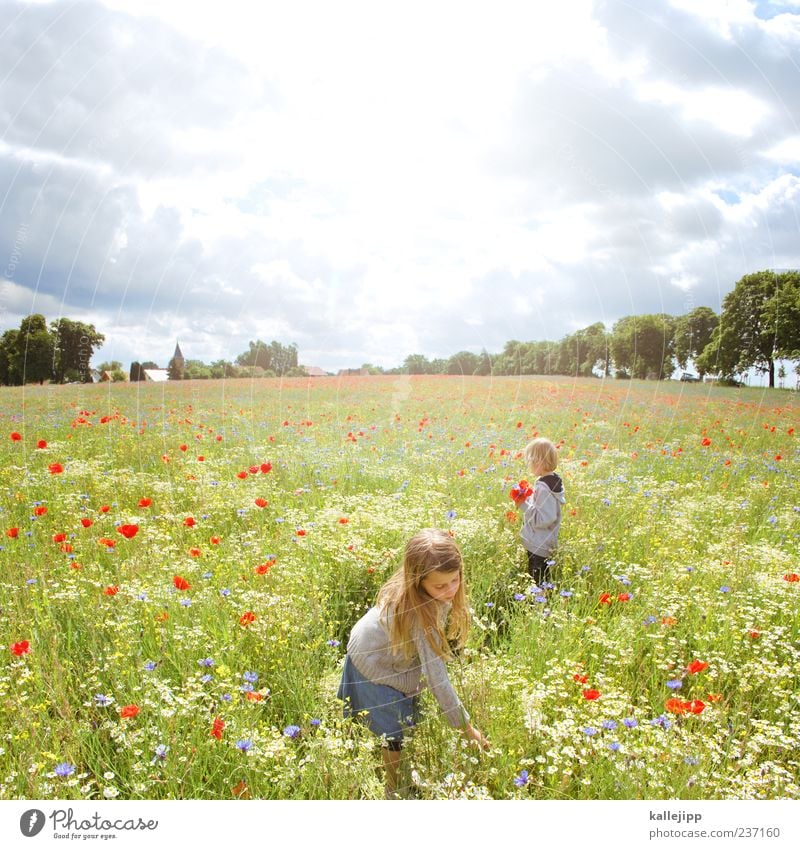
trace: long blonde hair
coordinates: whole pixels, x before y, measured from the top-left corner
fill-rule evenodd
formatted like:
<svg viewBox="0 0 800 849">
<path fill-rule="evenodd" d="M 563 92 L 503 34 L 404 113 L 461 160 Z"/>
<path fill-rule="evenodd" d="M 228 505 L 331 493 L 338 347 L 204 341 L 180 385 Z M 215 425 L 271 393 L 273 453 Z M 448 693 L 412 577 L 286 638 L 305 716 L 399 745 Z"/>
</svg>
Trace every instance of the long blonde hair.
<svg viewBox="0 0 800 849">
<path fill-rule="evenodd" d="M 376 603 L 388 616 L 389 635 L 392 652 L 410 659 L 415 653 L 412 631 L 419 626 L 438 655 L 444 659 L 452 659 L 451 640 L 455 647 L 464 645 L 470 626 L 470 617 L 463 577 L 463 562 L 460 550 L 452 536 L 444 531 L 436 529 L 424 529 L 411 538 L 405 548 L 403 564 L 383 586 L 379 592 Z M 420 583 L 433 572 L 451 573 L 456 571 L 460 573 L 461 579 L 447 619 L 447 628 L 443 627 L 440 605 L 424 589 Z"/>
</svg>

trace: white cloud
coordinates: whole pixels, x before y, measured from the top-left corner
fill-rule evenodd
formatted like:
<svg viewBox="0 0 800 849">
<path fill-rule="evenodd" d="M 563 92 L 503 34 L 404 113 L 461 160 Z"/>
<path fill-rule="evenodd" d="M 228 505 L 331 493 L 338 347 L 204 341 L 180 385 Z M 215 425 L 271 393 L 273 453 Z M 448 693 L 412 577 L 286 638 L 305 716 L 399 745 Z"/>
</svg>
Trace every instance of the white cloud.
<svg viewBox="0 0 800 849">
<path fill-rule="evenodd" d="M 168 359 L 176 335 L 190 358 L 234 358 L 254 338 L 299 343 L 302 361 L 334 369 L 370 361 L 390 367 L 414 352 L 443 357 L 458 350 L 498 350 L 507 339 L 555 338 L 587 324 L 633 312 L 682 311 L 689 295 L 718 310 L 722 296 L 743 274 L 768 265 L 796 266 L 796 185 L 800 81 L 791 51 L 800 15 L 785 13 L 761 20 L 750 2 L 695 4 L 680 2 L 533 4 L 409 3 L 393 8 L 369 2 L 261 4 L 230 0 L 224 8 L 176 0 L 109 1 L 74 5 L 6 5 L 0 47 L 0 113 L 8 129 L 0 148 L 2 186 L 0 252 L 11 255 L 14 234 L 23 223 L 29 234 L 13 275 L 13 321 L 27 299 L 79 318 L 91 314 L 120 359 Z"/>
</svg>

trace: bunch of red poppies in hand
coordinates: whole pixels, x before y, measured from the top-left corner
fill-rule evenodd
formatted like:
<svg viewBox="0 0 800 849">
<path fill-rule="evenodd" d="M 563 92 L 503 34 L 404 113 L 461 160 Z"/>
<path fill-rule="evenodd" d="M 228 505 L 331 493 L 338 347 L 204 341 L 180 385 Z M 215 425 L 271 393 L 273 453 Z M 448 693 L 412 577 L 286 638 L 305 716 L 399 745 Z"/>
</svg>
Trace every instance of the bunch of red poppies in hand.
<svg viewBox="0 0 800 849">
<path fill-rule="evenodd" d="M 525 501 L 533 492 L 526 480 L 521 480 L 512 487 L 509 493 L 509 497 L 518 505 Z"/>
</svg>

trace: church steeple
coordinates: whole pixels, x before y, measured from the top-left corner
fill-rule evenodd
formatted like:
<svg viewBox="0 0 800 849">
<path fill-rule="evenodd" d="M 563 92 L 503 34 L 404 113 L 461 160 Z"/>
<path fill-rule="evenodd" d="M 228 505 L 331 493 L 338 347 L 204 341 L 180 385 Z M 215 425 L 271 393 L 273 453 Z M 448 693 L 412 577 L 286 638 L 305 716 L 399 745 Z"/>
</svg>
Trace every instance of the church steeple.
<svg viewBox="0 0 800 849">
<path fill-rule="evenodd" d="M 185 364 L 185 360 L 182 353 L 178 342 L 176 340 L 176 346 L 174 354 L 172 359 L 175 364 L 181 368 L 183 368 Z"/>
</svg>

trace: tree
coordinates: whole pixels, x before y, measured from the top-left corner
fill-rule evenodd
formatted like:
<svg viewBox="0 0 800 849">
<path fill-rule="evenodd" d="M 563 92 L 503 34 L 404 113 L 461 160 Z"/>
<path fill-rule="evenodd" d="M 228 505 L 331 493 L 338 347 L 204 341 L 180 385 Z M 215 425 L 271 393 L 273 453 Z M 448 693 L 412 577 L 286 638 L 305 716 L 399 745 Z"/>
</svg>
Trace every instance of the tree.
<svg viewBox="0 0 800 849">
<path fill-rule="evenodd" d="M 17 349 L 17 339 L 19 331 L 15 329 L 6 330 L 0 340 L 0 383 L 7 385 L 20 385 L 22 382 L 22 375 L 18 360 Z"/>
<path fill-rule="evenodd" d="M 674 317 L 662 314 L 654 315 L 628 316 L 617 321 L 612 328 L 611 341 L 611 350 L 615 368 L 624 376 L 644 379 L 652 375 L 657 379 L 664 379 L 671 376 L 674 366 L 673 350 L 674 346 Z"/>
<path fill-rule="evenodd" d="M 48 330 L 45 317 L 40 314 L 33 314 L 23 319 L 16 340 L 16 352 L 18 366 L 21 370 L 22 383 L 33 381 L 41 382 L 52 377 L 54 354 L 54 339 Z"/>
<path fill-rule="evenodd" d="M 102 372 L 105 371 L 112 372 L 116 370 L 122 370 L 122 362 L 115 360 L 110 361 L 104 361 L 98 366 L 98 370 Z"/>
<path fill-rule="evenodd" d="M 404 361 L 403 368 L 406 373 L 411 374 L 427 374 L 431 373 L 431 365 L 429 360 L 423 354 L 413 354 L 407 356 Z"/>
<path fill-rule="evenodd" d="M 730 379 L 752 367 L 769 374 L 769 387 L 775 386 L 775 363 L 782 355 L 791 356 L 793 350 L 800 349 L 798 342 L 798 315 L 800 311 L 797 292 L 800 287 L 800 274 L 795 271 L 782 273 L 766 270 L 746 275 L 737 282 L 734 289 L 724 297 L 719 323 L 698 361 L 707 372 L 717 372 L 724 378 Z"/>
<path fill-rule="evenodd" d="M 91 383 L 90 360 L 95 350 L 105 341 L 105 337 L 92 325 L 62 317 L 51 323 L 50 327 L 54 342 L 53 377 L 56 382 L 62 383 L 67 379 L 78 380 Z"/>
<path fill-rule="evenodd" d="M 707 307 L 697 307 L 689 313 L 676 319 L 675 328 L 675 354 L 678 365 L 681 369 L 686 370 L 689 358 L 693 360 L 701 378 L 705 375 L 704 363 L 697 360 L 711 340 L 714 331 L 719 323 L 719 318 L 713 310 Z"/>
<path fill-rule="evenodd" d="M 237 356 L 236 363 L 242 366 L 251 367 L 259 367 L 263 369 L 270 369 L 270 346 L 260 340 L 250 341 L 248 350 Z"/>
<path fill-rule="evenodd" d="M 478 368 L 480 361 L 477 355 L 468 351 L 461 351 L 451 356 L 448 361 L 447 373 L 453 375 L 473 375 Z"/>
<path fill-rule="evenodd" d="M 129 380 L 132 382 L 140 382 L 146 380 L 146 376 L 144 373 L 144 369 L 138 361 L 134 361 L 131 365 L 129 375 Z"/>
</svg>

